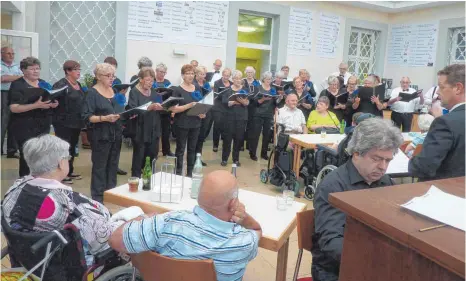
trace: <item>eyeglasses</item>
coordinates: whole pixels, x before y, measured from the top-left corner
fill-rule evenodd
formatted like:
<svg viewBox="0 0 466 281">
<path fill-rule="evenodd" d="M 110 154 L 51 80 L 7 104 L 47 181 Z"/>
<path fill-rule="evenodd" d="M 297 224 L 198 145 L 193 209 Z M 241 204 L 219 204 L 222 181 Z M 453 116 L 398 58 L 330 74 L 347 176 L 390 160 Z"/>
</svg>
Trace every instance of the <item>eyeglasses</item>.
<svg viewBox="0 0 466 281">
<path fill-rule="evenodd" d="M 42 69 L 39 67 L 35 67 L 37 68 L 27 68 L 26 70 L 32 71 L 35 72 L 35 71 L 39 71 Z"/>
<path fill-rule="evenodd" d="M 70 155 L 66 156 L 65 156 L 61 159 L 69 161 L 72 159 L 72 156 Z"/>
<path fill-rule="evenodd" d="M 81 71 L 81 69 L 79 68 L 76 68 L 71 70 L 75 71 Z"/>
<path fill-rule="evenodd" d="M 11 55 L 15 55 L 15 53 L 7 52 L 2 52 L 2 54 Z"/>
<path fill-rule="evenodd" d="M 114 79 L 117 77 L 112 74 L 105 74 L 107 75 L 102 74 L 101 76 L 107 77 L 109 79 Z"/>
</svg>

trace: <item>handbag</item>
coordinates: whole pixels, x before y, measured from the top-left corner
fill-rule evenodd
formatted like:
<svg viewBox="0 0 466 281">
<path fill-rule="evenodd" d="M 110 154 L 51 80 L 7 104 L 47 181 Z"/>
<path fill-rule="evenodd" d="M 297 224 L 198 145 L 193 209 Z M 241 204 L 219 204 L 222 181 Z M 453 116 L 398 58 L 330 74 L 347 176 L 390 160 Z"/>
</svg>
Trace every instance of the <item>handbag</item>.
<svg viewBox="0 0 466 281">
<path fill-rule="evenodd" d="M 316 134 L 320 134 L 322 131 L 322 129 L 323 131 L 324 129 L 327 134 L 340 134 L 340 130 L 338 128 L 330 127 L 320 127 L 319 129 L 318 127 L 315 131 Z"/>
</svg>

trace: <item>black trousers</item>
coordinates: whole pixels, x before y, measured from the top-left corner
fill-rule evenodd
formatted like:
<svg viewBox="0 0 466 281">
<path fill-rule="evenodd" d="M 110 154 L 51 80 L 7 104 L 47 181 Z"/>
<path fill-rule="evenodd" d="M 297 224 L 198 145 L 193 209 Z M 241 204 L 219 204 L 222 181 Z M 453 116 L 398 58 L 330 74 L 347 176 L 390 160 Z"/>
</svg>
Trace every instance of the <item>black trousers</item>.
<svg viewBox="0 0 466 281">
<path fill-rule="evenodd" d="M 91 140 L 92 157 L 91 155 L 92 165 L 91 190 L 92 199 L 102 203 L 103 201 L 103 195 L 104 191 L 115 187 L 117 182 L 117 172 L 120 154 L 122 140 L 121 136 L 117 136 L 116 141 L 111 141 Z"/>
<path fill-rule="evenodd" d="M 176 139 L 176 149 L 175 154 L 177 158 L 177 164 L 176 171 L 179 176 L 182 172 L 183 162 L 183 158 L 186 145 L 187 147 L 187 176 L 191 177 L 196 158 L 196 151 L 195 151 L 198 138 L 200 130 L 200 128 L 180 128 L 175 125 Z"/>
<path fill-rule="evenodd" d="M 199 132 L 198 141 L 196 145 L 196 153 L 200 153 L 202 154 L 203 145 L 209 134 L 214 120 L 211 111 L 207 112 L 207 113 L 205 118 L 201 120 L 201 127 Z"/>
<path fill-rule="evenodd" d="M 1 91 L 1 119 L 2 117 L 1 124 L 1 150 L 3 154 L 3 147 L 6 134 L 7 136 L 7 155 L 13 155 L 18 149 L 18 145 L 12 132 L 13 131 L 9 126 L 10 115 L 11 113 L 9 108 L 8 91 Z"/>
<path fill-rule="evenodd" d="M 239 157 L 240 149 L 243 143 L 245 128 L 246 124 L 244 120 L 234 120 L 228 119 L 224 121 L 225 128 L 224 126 L 223 136 L 222 155 L 222 161 L 227 162 L 231 151 L 231 144 L 233 140 L 233 152 L 232 154 L 233 162 L 239 161 Z"/>
<path fill-rule="evenodd" d="M 254 116 L 251 125 L 251 127 L 248 133 L 249 139 L 249 150 L 250 154 L 256 156 L 256 153 L 261 132 L 262 132 L 262 137 L 261 156 L 267 155 L 267 151 L 270 138 L 270 134 L 271 130 L 270 129 L 273 124 L 273 118 L 269 117 Z"/>
<path fill-rule="evenodd" d="M 171 122 L 170 114 L 160 114 L 161 121 L 161 125 L 162 133 L 161 131 L 162 137 L 161 135 L 162 145 L 162 152 L 165 156 L 166 155 L 171 151 L 170 146 L 170 140 L 169 142 L 170 137 L 171 125 L 170 120 Z"/>
<path fill-rule="evenodd" d="M 30 174 L 30 170 L 24 158 L 23 149 L 23 147 L 24 143 L 28 140 L 23 140 L 25 141 L 21 141 L 18 143 L 19 147 L 20 156 L 19 163 L 19 176 L 20 178 L 26 176 Z"/>
<path fill-rule="evenodd" d="M 150 143 L 146 142 L 146 143 L 138 141 L 134 137 L 133 142 L 133 149 L 132 164 L 131 171 L 132 177 L 141 177 L 142 171 L 145 165 L 145 161 L 146 157 L 150 157 L 151 165 L 153 160 L 157 158 L 159 150 L 159 138 L 157 138 Z"/>
<path fill-rule="evenodd" d="M 54 127 L 55 135 L 70 144 L 69 153 L 71 157 L 69 161 L 69 171 L 68 176 L 72 175 L 74 171 L 74 164 L 73 166 L 75 155 L 76 157 L 76 152 L 75 148 L 78 143 L 81 130 L 82 129 L 74 128 L 68 128 L 61 125 L 54 125 Z"/>
<path fill-rule="evenodd" d="M 393 111 L 392 110 L 391 119 L 398 128 L 402 129 L 402 132 L 410 132 L 412 124 L 413 114 L 414 113 L 400 113 Z"/>
<path fill-rule="evenodd" d="M 213 128 L 213 147 L 219 147 L 219 143 L 221 136 L 223 140 L 224 121 L 223 118 L 225 117 L 225 113 L 224 113 L 220 111 L 213 111 L 213 121 L 214 119 Z"/>
</svg>

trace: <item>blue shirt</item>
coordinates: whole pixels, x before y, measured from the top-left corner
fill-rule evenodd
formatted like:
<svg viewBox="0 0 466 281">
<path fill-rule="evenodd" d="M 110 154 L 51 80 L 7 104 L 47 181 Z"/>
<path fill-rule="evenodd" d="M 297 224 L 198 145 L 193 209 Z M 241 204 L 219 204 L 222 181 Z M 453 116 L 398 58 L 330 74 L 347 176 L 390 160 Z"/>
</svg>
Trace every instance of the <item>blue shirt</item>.
<svg viewBox="0 0 466 281">
<path fill-rule="evenodd" d="M 18 64 L 14 62 L 10 65 L 8 65 L 2 61 L 1 64 L 1 76 L 8 75 L 24 76 L 23 75 L 23 74 L 19 67 L 19 64 Z M 5 83 L 1 83 L 1 90 L 4 91 L 8 91 L 10 87 L 11 83 L 12 82 L 9 82 Z"/>
<path fill-rule="evenodd" d="M 257 255 L 259 238 L 255 231 L 246 229 L 238 224 L 222 221 L 211 215 L 198 206 L 192 211 L 175 211 L 169 212 L 139 221 L 130 222 L 124 226 L 123 237 L 124 244 L 129 253 L 138 253 L 151 250 L 168 257 L 174 258 L 194 260 L 212 259 L 214 262 L 218 281 L 242 280 L 247 263 Z"/>
</svg>

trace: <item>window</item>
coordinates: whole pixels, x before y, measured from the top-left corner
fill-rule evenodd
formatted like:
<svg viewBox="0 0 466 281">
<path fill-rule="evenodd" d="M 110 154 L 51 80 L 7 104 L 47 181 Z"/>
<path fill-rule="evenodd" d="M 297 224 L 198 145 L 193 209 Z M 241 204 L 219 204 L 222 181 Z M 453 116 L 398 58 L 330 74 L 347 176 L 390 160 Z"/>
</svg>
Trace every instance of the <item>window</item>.
<svg viewBox="0 0 466 281">
<path fill-rule="evenodd" d="M 459 63 L 464 64 L 465 62 L 465 50 L 466 46 L 465 39 L 466 35 L 465 31 L 465 27 L 460 27 L 458 28 L 450 28 L 449 31 L 449 45 L 448 60 L 447 60 L 449 65 L 452 64 Z"/>
<path fill-rule="evenodd" d="M 359 28 L 351 27 L 351 33 L 349 42 L 348 61 L 348 68 L 349 72 L 355 74 L 361 81 L 368 75 L 374 72 L 376 61 L 376 53 L 378 40 L 380 33 L 380 31 Z"/>
<path fill-rule="evenodd" d="M 272 18 L 249 14 L 239 13 L 238 30 L 238 39 L 236 55 L 236 68 L 244 73 L 245 66 L 253 66 L 256 70 L 256 78 L 260 78 L 260 74 L 270 69 L 272 44 Z"/>
</svg>

